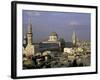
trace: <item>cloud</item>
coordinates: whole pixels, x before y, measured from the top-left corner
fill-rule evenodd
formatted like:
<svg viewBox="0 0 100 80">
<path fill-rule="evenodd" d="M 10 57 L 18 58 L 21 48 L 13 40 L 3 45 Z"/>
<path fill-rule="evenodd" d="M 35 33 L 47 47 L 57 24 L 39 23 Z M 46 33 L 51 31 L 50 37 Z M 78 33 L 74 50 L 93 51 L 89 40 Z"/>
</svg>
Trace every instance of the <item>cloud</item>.
<svg viewBox="0 0 100 80">
<path fill-rule="evenodd" d="M 39 16 L 43 13 L 36 11 L 28 11 L 25 13 L 29 16 Z"/>
<path fill-rule="evenodd" d="M 42 15 L 41 14 L 40 12 L 33 12 L 33 15 L 38 16 Z"/>
<path fill-rule="evenodd" d="M 75 21 L 73 21 L 69 22 L 69 25 L 72 26 L 76 26 L 81 25 L 79 23 Z"/>
<path fill-rule="evenodd" d="M 60 12 L 57 12 L 50 14 L 56 16 L 63 15 L 65 14 L 61 12 Z"/>
</svg>

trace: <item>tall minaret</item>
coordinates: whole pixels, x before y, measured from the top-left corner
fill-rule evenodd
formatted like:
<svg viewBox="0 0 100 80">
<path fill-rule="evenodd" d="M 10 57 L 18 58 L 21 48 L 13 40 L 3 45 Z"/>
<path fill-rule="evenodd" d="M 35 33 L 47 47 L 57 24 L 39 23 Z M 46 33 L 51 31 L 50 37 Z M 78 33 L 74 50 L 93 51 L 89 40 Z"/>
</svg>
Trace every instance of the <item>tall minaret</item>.
<svg viewBox="0 0 100 80">
<path fill-rule="evenodd" d="M 76 41 L 77 43 L 76 39 L 76 35 L 74 31 L 72 37 L 72 41 L 74 48 L 76 45 Z"/>
<path fill-rule="evenodd" d="M 32 26 L 31 21 L 28 27 L 27 39 L 27 43 L 28 45 L 32 45 L 33 41 L 32 43 L 32 34 L 33 36 L 32 31 Z"/>
</svg>

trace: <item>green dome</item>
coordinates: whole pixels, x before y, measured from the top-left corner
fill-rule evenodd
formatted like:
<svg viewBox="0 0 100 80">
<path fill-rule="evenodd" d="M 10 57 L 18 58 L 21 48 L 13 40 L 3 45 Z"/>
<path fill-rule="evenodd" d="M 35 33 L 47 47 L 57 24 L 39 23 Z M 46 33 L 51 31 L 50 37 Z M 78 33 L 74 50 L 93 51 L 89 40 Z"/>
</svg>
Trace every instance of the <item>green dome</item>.
<svg viewBox="0 0 100 80">
<path fill-rule="evenodd" d="M 58 36 L 56 32 L 52 32 L 50 36 Z"/>
</svg>

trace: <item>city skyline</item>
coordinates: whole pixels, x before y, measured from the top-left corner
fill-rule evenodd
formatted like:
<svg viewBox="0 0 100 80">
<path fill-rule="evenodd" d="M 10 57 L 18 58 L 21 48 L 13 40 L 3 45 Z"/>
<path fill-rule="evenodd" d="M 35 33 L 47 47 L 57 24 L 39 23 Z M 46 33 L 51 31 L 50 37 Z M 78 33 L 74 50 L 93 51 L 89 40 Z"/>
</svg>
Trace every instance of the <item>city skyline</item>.
<svg viewBox="0 0 100 80">
<path fill-rule="evenodd" d="M 33 11 L 29 10 L 23 10 L 23 34 L 24 36 L 27 32 L 28 26 L 30 22 L 30 18 L 31 19 L 32 29 L 33 37 L 33 41 L 36 42 L 40 42 L 48 39 L 48 37 L 51 33 L 52 32 L 56 32 L 58 34 L 59 38 L 64 38 L 66 42 L 67 41 L 71 41 L 73 31 L 75 31 L 75 32 L 77 36 L 80 40 L 90 40 L 90 25 L 91 27 L 90 23 L 91 25 L 90 20 L 91 20 L 90 18 L 90 14 L 88 13 L 81 13 L 65 12 L 59 12 L 43 11 L 37 11 L 31 10 Z"/>
</svg>

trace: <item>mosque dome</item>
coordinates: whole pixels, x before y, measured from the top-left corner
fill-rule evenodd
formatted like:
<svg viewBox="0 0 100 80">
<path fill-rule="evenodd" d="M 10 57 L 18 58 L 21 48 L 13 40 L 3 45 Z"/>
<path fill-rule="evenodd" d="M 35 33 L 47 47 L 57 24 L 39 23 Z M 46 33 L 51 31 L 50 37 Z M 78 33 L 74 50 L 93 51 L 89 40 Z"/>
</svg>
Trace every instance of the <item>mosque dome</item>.
<svg viewBox="0 0 100 80">
<path fill-rule="evenodd" d="M 49 37 L 48 41 L 58 41 L 58 36 L 56 32 L 52 32 Z"/>
<path fill-rule="evenodd" d="M 50 36 L 58 36 L 56 32 L 52 32 Z"/>
</svg>

